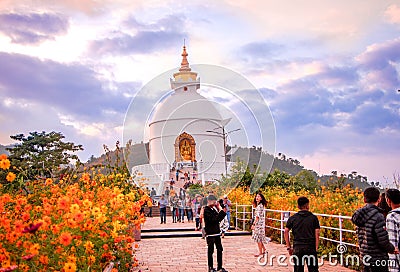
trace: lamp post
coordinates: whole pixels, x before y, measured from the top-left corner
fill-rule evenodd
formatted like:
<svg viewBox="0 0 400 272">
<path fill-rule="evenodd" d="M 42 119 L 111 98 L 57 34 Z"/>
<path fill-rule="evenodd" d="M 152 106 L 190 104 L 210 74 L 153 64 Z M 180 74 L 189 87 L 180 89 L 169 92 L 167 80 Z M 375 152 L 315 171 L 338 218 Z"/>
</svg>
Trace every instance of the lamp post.
<svg viewBox="0 0 400 272">
<path fill-rule="evenodd" d="M 208 130 L 205 132 L 214 133 L 222 137 L 223 138 L 224 152 L 224 158 L 225 174 L 227 177 L 227 163 L 226 152 L 227 154 L 226 147 L 226 140 L 228 135 L 233 132 L 241 130 L 240 128 L 235 129 L 227 132 L 225 130 L 225 125 L 221 125 L 223 126 L 219 126 L 215 128 L 213 129 L 215 130 Z M 216 129 L 220 129 L 221 128 L 223 133 L 215 131 Z"/>
</svg>

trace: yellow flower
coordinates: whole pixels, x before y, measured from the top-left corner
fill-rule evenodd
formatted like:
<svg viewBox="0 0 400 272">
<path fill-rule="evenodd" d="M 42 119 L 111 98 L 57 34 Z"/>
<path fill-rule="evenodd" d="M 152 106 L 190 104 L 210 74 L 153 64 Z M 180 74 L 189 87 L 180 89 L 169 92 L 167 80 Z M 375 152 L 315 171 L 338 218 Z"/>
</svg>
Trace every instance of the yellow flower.
<svg viewBox="0 0 400 272">
<path fill-rule="evenodd" d="M 88 257 L 87 256 L 88 262 L 89 264 L 93 264 L 94 263 L 96 259 L 95 256 L 91 255 Z"/>
<path fill-rule="evenodd" d="M 70 212 L 74 214 L 80 211 L 80 206 L 77 204 L 72 204 L 70 207 Z"/>
<path fill-rule="evenodd" d="M 0 168 L 4 170 L 6 170 L 10 168 L 10 161 L 7 159 L 4 159 L 0 160 Z"/>
<path fill-rule="evenodd" d="M 6 177 L 6 180 L 10 182 L 13 182 L 15 180 L 16 176 L 13 172 L 9 172 Z"/>
<path fill-rule="evenodd" d="M 63 266 L 65 272 L 76 272 L 76 264 L 71 262 L 67 262 L 66 264 L 65 262 L 64 268 Z"/>
<path fill-rule="evenodd" d="M 67 257 L 67 262 L 70 263 L 76 263 L 77 258 L 76 257 L 75 255 L 72 255 Z"/>
<path fill-rule="evenodd" d="M 54 181 L 50 178 L 47 178 L 45 182 L 45 185 L 51 185 L 53 182 Z"/>
<path fill-rule="evenodd" d="M 94 246 L 94 244 L 90 241 L 88 241 L 84 243 L 84 246 L 87 253 L 92 253 Z"/>
</svg>

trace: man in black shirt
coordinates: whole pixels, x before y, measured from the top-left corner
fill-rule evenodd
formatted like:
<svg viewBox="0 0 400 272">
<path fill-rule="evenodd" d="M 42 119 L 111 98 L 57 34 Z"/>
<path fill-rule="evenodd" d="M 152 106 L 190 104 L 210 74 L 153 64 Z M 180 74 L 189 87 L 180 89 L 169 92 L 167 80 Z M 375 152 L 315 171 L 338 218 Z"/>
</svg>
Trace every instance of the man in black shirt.
<svg viewBox="0 0 400 272">
<path fill-rule="evenodd" d="M 288 219 L 284 234 L 286 245 L 290 255 L 293 255 L 294 269 L 295 272 L 304 272 L 304 264 L 307 264 L 308 270 L 310 272 L 318 272 L 318 265 L 317 252 L 319 241 L 320 224 L 317 217 L 309 211 L 309 200 L 305 197 L 300 197 L 298 200 L 298 207 L 300 211 L 292 216 Z M 293 238 L 293 249 L 291 246 L 289 236 L 289 231 L 292 230 Z"/>
<path fill-rule="evenodd" d="M 223 249 L 221 241 L 220 223 L 226 215 L 226 208 L 222 206 L 217 202 L 217 198 L 213 195 L 209 195 L 207 198 L 207 206 L 204 207 L 204 214 L 205 230 L 206 238 L 208 249 L 208 260 L 209 272 L 216 272 L 214 271 L 223 272 L 227 272 L 222 266 L 222 253 Z M 214 244 L 217 250 L 217 271 L 213 267 L 213 262 Z"/>
</svg>

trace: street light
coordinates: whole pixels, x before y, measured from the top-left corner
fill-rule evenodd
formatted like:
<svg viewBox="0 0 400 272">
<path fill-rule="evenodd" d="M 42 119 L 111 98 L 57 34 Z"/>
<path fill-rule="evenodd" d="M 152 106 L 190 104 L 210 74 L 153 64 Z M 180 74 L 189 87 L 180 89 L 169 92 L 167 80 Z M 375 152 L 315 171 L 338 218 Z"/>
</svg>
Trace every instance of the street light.
<svg viewBox="0 0 400 272">
<path fill-rule="evenodd" d="M 225 173 L 227 177 L 227 170 L 226 147 L 226 140 L 228 135 L 233 132 L 241 130 L 240 128 L 235 129 L 227 132 L 225 132 L 225 126 L 230 120 L 231 119 L 227 119 L 223 121 L 223 125 L 218 127 L 214 128 L 214 130 L 208 130 L 205 132 L 213 133 L 217 134 L 223 138 L 224 150 L 224 155 Z M 222 133 L 220 132 L 214 131 L 217 129 L 219 129 L 222 128 Z"/>
</svg>

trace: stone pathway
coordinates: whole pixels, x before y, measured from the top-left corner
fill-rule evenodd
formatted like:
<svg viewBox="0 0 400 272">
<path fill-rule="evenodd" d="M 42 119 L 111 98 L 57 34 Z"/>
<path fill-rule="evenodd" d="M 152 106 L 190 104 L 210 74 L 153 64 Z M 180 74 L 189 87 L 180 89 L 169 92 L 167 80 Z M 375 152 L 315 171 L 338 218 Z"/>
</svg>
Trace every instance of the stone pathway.
<svg viewBox="0 0 400 272">
<path fill-rule="evenodd" d="M 138 258 L 141 264 L 139 268 L 142 271 L 164 272 L 173 271 L 199 271 L 203 272 L 207 271 L 207 249 L 205 240 L 197 237 L 186 237 L 184 238 L 166 238 L 144 239 L 139 242 L 139 248 L 136 253 L 136 257 Z M 265 265 L 259 264 L 256 257 L 252 256 L 257 252 L 256 245 L 252 240 L 250 236 L 228 236 L 223 239 L 224 254 L 223 257 L 223 266 L 230 272 L 243 272 L 252 271 L 256 272 L 267 271 L 293 271 L 293 268 L 286 259 L 287 266 L 279 265 L 276 258 L 271 259 L 272 255 L 278 256 L 281 255 L 288 256 L 285 246 L 274 242 L 268 244 L 267 249 L 269 253 L 268 263 Z M 193 223 L 168 223 L 164 225 L 159 225 L 159 218 L 149 218 L 143 227 L 149 229 L 164 226 L 171 228 L 184 227 L 193 228 Z M 346 272 L 353 271 L 339 265 L 331 266 L 327 262 L 318 270 L 321 272 Z M 216 251 L 214 254 L 214 266 L 216 266 Z M 269 263 L 272 259 L 272 266 Z M 167 222 L 172 221 L 167 219 Z M 262 263 L 266 261 L 261 260 Z"/>
</svg>

